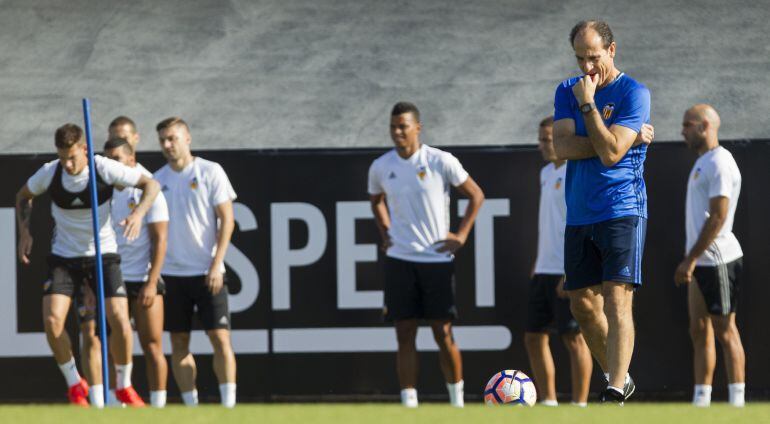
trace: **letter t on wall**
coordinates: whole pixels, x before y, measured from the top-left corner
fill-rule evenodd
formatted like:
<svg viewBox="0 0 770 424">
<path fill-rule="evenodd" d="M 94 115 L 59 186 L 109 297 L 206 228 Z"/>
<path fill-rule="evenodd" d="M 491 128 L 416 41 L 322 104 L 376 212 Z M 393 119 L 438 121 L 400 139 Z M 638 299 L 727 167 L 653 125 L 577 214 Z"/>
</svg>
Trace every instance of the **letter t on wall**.
<svg viewBox="0 0 770 424">
<path fill-rule="evenodd" d="M 494 221 L 494 217 L 506 217 L 510 215 L 509 199 L 486 199 L 482 205 L 477 216 L 474 229 L 475 255 L 476 304 L 479 307 L 494 307 L 495 301 Z M 463 217 L 468 204 L 468 199 L 459 199 L 458 204 L 458 216 Z"/>
</svg>

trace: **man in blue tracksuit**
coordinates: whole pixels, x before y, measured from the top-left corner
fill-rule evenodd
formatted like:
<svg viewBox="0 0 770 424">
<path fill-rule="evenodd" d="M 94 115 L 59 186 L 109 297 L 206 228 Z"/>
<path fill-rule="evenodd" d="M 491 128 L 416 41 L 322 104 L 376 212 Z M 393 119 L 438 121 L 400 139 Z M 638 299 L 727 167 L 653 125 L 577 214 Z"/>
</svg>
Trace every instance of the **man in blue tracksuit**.
<svg viewBox="0 0 770 424">
<path fill-rule="evenodd" d="M 554 145 L 558 158 L 568 160 L 566 178 L 567 226 L 565 232 L 565 289 L 569 294 L 572 312 L 579 323 L 592 354 L 604 371 L 609 386 L 601 392 L 600 401 L 612 401 L 621 404 L 634 392 L 634 384 L 628 373 L 634 342 L 634 327 L 632 315 L 633 291 L 641 285 L 641 261 L 646 229 L 647 207 L 643 168 L 647 147 L 654 135 L 650 121 L 650 94 L 646 87 L 618 70 L 614 63 L 616 47 L 610 26 L 601 21 L 582 21 L 571 30 L 570 38 L 579 67 L 584 75 L 565 80 L 555 90 Z"/>
</svg>

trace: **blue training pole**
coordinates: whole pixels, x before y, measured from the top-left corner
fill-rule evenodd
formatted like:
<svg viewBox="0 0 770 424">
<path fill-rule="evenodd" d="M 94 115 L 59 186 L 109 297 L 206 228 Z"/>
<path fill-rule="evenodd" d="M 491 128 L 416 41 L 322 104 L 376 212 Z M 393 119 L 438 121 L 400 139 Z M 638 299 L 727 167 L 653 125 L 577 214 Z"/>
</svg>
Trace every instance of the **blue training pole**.
<svg viewBox="0 0 770 424">
<path fill-rule="evenodd" d="M 108 347 L 106 323 L 103 270 L 99 231 L 100 226 L 99 221 L 98 209 L 99 205 L 97 196 L 96 169 L 91 133 L 90 106 L 90 101 L 86 98 L 82 100 L 85 125 L 85 129 L 89 169 L 89 182 L 91 205 L 95 250 L 95 261 L 97 281 L 97 300 L 98 304 L 97 313 L 97 317 L 99 325 L 99 335 L 101 343 L 102 367 L 102 371 L 104 398 L 105 404 L 108 400 L 109 392 L 108 351 Z"/>
</svg>

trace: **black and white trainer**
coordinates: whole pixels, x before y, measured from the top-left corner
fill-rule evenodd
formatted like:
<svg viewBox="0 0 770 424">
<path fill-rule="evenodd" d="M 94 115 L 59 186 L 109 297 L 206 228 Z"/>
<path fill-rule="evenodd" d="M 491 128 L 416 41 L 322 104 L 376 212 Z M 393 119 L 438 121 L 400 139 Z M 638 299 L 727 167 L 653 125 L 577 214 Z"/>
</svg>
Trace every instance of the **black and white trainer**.
<svg viewBox="0 0 770 424">
<path fill-rule="evenodd" d="M 628 399 L 635 391 L 636 386 L 635 385 L 634 381 L 631 377 L 630 375 L 627 375 L 623 389 L 623 394 L 625 399 Z"/>
<path fill-rule="evenodd" d="M 618 390 L 609 386 L 599 393 L 599 401 L 602 403 L 614 403 L 620 406 L 624 406 L 625 396 Z"/>
</svg>

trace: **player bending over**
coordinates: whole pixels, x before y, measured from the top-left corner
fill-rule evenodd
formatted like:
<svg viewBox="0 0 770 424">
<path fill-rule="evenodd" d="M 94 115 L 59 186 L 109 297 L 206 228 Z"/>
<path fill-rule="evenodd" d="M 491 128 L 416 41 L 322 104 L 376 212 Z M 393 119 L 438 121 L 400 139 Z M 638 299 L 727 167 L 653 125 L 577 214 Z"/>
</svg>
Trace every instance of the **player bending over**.
<svg viewBox="0 0 770 424">
<path fill-rule="evenodd" d="M 24 265 L 29 265 L 32 244 L 30 214 L 34 198 L 48 191 L 52 201 L 51 211 L 55 224 L 51 253 L 48 258 L 49 276 L 43 287 L 43 317 L 47 340 L 69 387 L 68 395 L 71 403 L 87 406 L 88 385 L 79 375 L 72 353 L 70 340 L 64 328 L 66 317 L 75 294 L 84 281 L 96 292 L 95 251 L 91 212 L 87 148 L 82 129 L 73 124 L 67 124 L 56 130 L 55 142 L 58 158 L 42 166 L 19 191 L 16 198 L 17 220 L 20 234 L 18 250 L 19 258 Z M 116 364 L 117 380 L 117 397 L 121 402 L 134 406 L 145 405 L 131 386 L 132 352 L 132 332 L 129 320 L 125 286 L 121 274 L 114 231 L 111 223 L 109 202 L 115 186 L 140 188 L 144 192 L 137 205 L 121 224 L 124 236 L 130 240 L 138 238 L 144 217 L 159 192 L 158 182 L 136 170 L 107 158 L 95 156 L 99 222 L 99 240 L 101 245 L 104 275 L 105 310 L 107 321 L 112 330 L 109 340 L 110 348 Z"/>
</svg>

